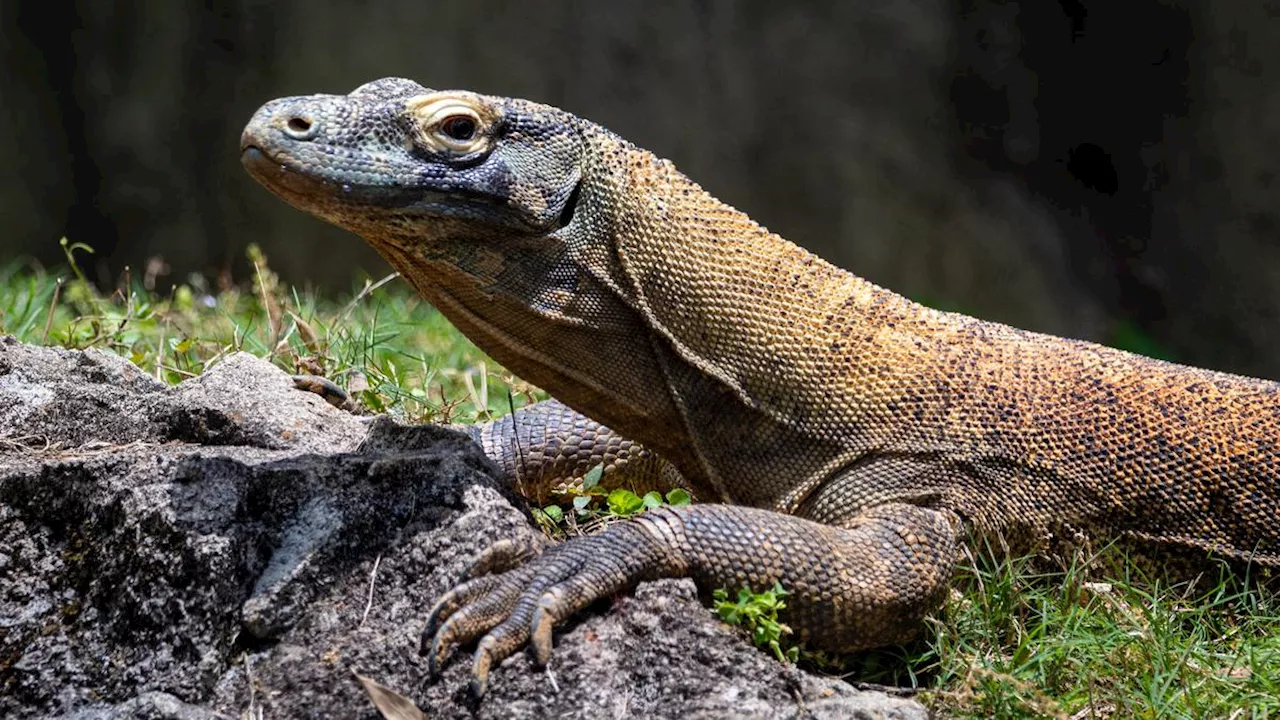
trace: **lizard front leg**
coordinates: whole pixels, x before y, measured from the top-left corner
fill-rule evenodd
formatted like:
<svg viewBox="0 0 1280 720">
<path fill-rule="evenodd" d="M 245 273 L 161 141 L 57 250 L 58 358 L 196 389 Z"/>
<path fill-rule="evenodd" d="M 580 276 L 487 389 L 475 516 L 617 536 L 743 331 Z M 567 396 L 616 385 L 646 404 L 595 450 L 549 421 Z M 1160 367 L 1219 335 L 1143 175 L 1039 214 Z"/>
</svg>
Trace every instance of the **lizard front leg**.
<svg viewBox="0 0 1280 720">
<path fill-rule="evenodd" d="M 673 465 L 642 444 L 622 436 L 608 427 L 575 411 L 556 400 L 548 400 L 527 406 L 491 422 L 451 426 L 471 436 L 494 462 L 519 494 L 539 504 L 549 501 L 557 486 L 582 477 L 595 466 L 603 466 L 602 488 L 625 487 L 642 492 L 651 489 L 663 491 L 676 487 L 686 487 L 685 481 Z"/>
<path fill-rule="evenodd" d="M 512 546 L 486 554 L 471 577 L 439 600 L 429 616 L 422 647 L 434 672 L 454 646 L 482 636 L 473 658 L 472 692 L 483 695 L 491 667 L 530 642 L 540 663 L 550 659 L 552 627 L 598 599 L 629 589 L 640 581 L 662 577 L 691 577 L 705 593 L 713 588 L 748 586 L 758 591 L 779 583 L 791 593 L 783 619 L 813 649 L 845 652 L 903 641 L 918 631 L 921 618 L 940 604 L 955 562 L 959 519 L 951 513 L 902 504 L 888 504 L 872 508 L 838 527 L 766 510 L 717 504 L 702 504 L 684 508 L 658 508 L 593 535 L 574 538 L 519 566 L 528 553 L 517 553 Z M 506 572 L 481 574 L 496 567 Z"/>
</svg>

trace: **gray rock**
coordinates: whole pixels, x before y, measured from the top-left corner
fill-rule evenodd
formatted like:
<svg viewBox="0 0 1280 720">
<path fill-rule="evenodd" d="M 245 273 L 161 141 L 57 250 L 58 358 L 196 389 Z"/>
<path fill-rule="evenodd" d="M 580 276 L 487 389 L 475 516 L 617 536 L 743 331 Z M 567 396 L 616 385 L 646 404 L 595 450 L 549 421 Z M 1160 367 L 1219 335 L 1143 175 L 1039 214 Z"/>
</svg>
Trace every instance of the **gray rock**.
<svg viewBox="0 0 1280 720">
<path fill-rule="evenodd" d="M 463 435 L 437 426 L 404 426 L 384 417 L 369 421 L 335 410 L 313 395 L 295 391 L 284 372 L 247 354 L 231 355 L 200 377 L 169 389 L 127 362 L 102 352 L 37 348 L 0 337 L 0 593 L 0 717 L 71 717 L 79 720 L 236 718 L 261 708 L 266 717 L 379 717 L 352 674 L 356 671 L 410 698 L 431 717 L 843 717 L 922 718 L 924 707 L 782 665 L 752 647 L 700 605 L 691 582 L 670 580 L 646 584 L 562 629 L 551 667 L 543 671 L 520 653 L 495 670 L 483 702 L 469 700 L 467 651 L 457 652 L 438 681 L 429 681 L 416 651 L 426 607 L 456 579 L 470 558 L 496 539 L 535 532 L 485 456 Z"/>
</svg>

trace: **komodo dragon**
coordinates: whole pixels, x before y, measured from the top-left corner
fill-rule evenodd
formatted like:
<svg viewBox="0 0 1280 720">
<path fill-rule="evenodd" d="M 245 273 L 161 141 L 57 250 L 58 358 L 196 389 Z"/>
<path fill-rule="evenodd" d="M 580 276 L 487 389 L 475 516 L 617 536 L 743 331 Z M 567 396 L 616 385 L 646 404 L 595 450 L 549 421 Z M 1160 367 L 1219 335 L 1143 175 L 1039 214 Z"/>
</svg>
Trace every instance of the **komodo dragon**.
<svg viewBox="0 0 1280 720">
<path fill-rule="evenodd" d="M 474 656 L 472 691 L 483 693 L 490 667 L 529 642 L 541 663 L 550 658 L 552 626 L 594 601 L 651 578 L 689 576 L 702 588 L 782 585 L 792 591 L 786 620 L 812 649 L 847 651 L 903 641 L 941 603 L 965 536 L 1023 538 L 1033 544 L 1069 532 L 1274 566 L 1280 565 L 1280 384 L 1163 362 L 1085 342 L 1039 334 L 926 308 L 825 262 L 714 198 L 672 165 L 595 124 L 544 104 L 457 91 L 437 91 L 394 77 L 365 84 L 346 96 L 315 95 L 274 100 L 257 111 L 241 137 L 242 162 L 256 179 L 290 204 L 362 236 L 474 343 L 506 367 L 564 402 L 536 405 L 480 432 L 486 450 L 516 476 L 578 475 L 605 457 L 613 472 L 679 475 L 704 503 L 654 510 L 533 556 L 506 540 L 482 555 L 466 580 L 437 601 L 423 637 L 433 671 L 453 646 L 482 636 Z"/>
</svg>

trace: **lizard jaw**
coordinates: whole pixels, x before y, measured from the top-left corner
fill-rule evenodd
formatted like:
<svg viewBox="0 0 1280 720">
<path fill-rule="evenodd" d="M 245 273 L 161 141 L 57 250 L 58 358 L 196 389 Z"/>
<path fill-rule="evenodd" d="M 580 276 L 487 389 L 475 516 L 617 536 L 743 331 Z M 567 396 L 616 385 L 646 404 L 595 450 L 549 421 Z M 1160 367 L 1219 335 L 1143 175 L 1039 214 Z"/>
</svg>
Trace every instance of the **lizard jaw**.
<svg viewBox="0 0 1280 720">
<path fill-rule="evenodd" d="M 287 164 L 272 159 L 267 152 L 252 143 L 242 146 L 241 155 L 241 163 L 252 177 L 269 190 L 296 205 L 290 196 L 296 195 L 302 198 L 313 197 L 318 194 L 337 194 L 334 184 L 307 174 L 291 171 Z"/>
<path fill-rule="evenodd" d="M 241 162 L 248 173 L 263 186 L 296 208 L 319 215 L 337 224 L 359 232 L 359 228 L 350 226 L 352 220 L 366 216 L 373 221 L 380 211 L 402 217 L 419 216 L 429 221 L 450 218 L 475 221 L 507 227 L 530 234 L 540 234 L 548 229 L 532 224 L 494 199 L 463 193 L 340 182 L 295 169 L 287 158 L 278 161 L 267 151 L 252 142 L 242 146 Z"/>
</svg>

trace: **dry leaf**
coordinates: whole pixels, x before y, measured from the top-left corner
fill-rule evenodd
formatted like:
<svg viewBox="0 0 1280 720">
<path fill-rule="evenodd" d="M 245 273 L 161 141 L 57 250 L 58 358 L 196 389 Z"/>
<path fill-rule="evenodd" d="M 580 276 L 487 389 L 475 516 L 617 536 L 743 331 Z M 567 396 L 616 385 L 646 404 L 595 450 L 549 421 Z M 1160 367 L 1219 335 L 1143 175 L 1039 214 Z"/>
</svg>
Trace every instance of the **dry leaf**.
<svg viewBox="0 0 1280 720">
<path fill-rule="evenodd" d="M 379 683 L 352 670 L 354 676 L 368 695 L 375 706 L 386 720 L 427 720 L 427 716 L 408 698 L 393 690 Z"/>
</svg>

